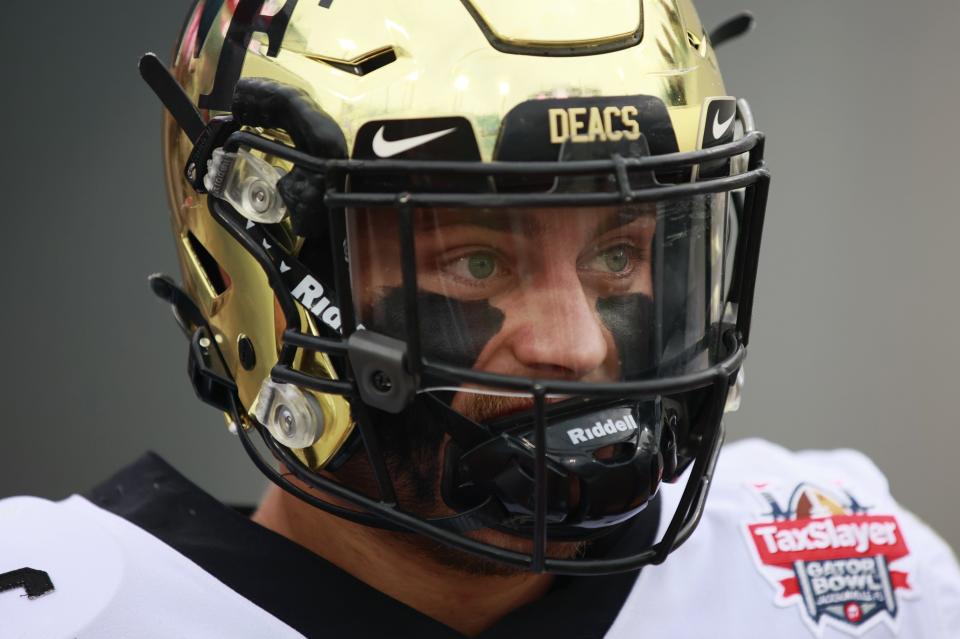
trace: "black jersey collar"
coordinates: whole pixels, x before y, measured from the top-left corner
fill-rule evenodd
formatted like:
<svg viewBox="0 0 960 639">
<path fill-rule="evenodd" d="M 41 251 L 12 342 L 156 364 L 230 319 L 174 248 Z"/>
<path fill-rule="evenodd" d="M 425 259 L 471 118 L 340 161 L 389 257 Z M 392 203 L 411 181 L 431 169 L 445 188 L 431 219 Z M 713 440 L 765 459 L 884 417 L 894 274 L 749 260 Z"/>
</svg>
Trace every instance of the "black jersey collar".
<svg viewBox="0 0 960 639">
<path fill-rule="evenodd" d="M 88 500 L 140 527 L 194 562 L 234 591 L 308 637 L 416 637 L 420 639 L 448 639 L 462 636 L 457 632 L 374 589 L 297 544 L 250 521 L 238 511 L 222 504 L 185 478 L 159 456 L 150 452 L 86 494 Z M 480 635 L 484 638 L 545 636 L 586 638 L 603 637 L 617 616 L 640 571 L 615 575 L 577 578 L 558 578 L 546 596 L 511 613 Z M 630 548 L 651 544 L 658 525 L 660 502 L 657 498 L 618 539 L 610 540 L 618 555 Z M 325 596 L 317 597 L 320 588 Z"/>
</svg>

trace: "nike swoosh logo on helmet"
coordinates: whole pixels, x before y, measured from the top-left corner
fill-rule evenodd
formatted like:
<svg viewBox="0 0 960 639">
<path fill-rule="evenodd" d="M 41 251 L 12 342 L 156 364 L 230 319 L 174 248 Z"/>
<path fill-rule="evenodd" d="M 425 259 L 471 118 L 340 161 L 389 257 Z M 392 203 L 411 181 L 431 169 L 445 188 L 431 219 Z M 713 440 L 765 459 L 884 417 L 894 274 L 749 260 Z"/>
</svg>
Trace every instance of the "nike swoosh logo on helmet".
<svg viewBox="0 0 960 639">
<path fill-rule="evenodd" d="M 715 114 L 712 133 L 715 140 L 719 140 L 727 131 L 734 120 L 735 114 L 730 116 L 730 118 L 723 123 L 720 123 L 719 118 L 719 109 Z"/>
<path fill-rule="evenodd" d="M 378 157 L 387 158 L 405 152 L 449 134 L 454 131 L 456 127 L 404 139 L 388 141 L 384 137 L 385 126 L 381 126 L 374 136 L 372 147 L 374 152 Z"/>
</svg>

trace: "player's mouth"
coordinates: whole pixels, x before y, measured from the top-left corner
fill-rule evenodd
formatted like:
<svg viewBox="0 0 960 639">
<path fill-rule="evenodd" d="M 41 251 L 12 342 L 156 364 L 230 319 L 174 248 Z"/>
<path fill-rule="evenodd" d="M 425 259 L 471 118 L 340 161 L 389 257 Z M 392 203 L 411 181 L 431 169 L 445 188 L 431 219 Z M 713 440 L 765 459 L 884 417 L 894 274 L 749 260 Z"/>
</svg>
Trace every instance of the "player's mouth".
<svg viewBox="0 0 960 639">
<path fill-rule="evenodd" d="M 534 402 L 531 398 L 519 397 L 485 396 L 473 396 L 484 398 L 477 401 L 467 401 L 469 408 L 468 416 L 478 422 L 489 425 L 493 425 L 515 415 L 533 410 Z"/>
<path fill-rule="evenodd" d="M 463 414 L 473 420 L 488 426 L 495 432 L 517 426 L 522 423 L 528 424 L 532 422 L 535 403 L 531 397 L 514 397 L 473 395 L 464 399 Z M 549 405 L 561 404 L 570 400 L 565 397 L 548 397 L 545 402 Z"/>
</svg>

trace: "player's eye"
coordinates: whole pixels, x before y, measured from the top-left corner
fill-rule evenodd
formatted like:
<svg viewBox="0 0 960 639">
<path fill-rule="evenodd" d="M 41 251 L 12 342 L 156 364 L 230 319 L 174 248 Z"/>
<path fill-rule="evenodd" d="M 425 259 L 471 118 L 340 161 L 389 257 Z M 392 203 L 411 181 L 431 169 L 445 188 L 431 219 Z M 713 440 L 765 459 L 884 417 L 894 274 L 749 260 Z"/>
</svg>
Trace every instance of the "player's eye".
<svg viewBox="0 0 960 639">
<path fill-rule="evenodd" d="M 607 250 L 602 253 L 603 263 L 607 270 L 614 273 L 618 273 L 624 271 L 629 265 L 629 256 L 625 246 L 618 246 Z"/>
<path fill-rule="evenodd" d="M 474 250 L 454 258 L 446 263 L 443 268 L 446 273 L 468 283 L 482 283 L 486 280 L 505 275 L 508 270 L 502 259 L 495 252 L 486 250 Z"/>
<path fill-rule="evenodd" d="M 466 268 L 472 278 L 480 280 L 488 278 L 494 274 L 497 265 L 495 257 L 491 254 L 487 253 L 475 253 L 461 259 L 465 262 Z"/>
<path fill-rule="evenodd" d="M 626 275 L 632 271 L 635 266 L 642 258 L 641 251 L 629 244 L 618 244 L 603 249 L 594 254 L 581 268 L 586 270 L 618 276 Z"/>
</svg>

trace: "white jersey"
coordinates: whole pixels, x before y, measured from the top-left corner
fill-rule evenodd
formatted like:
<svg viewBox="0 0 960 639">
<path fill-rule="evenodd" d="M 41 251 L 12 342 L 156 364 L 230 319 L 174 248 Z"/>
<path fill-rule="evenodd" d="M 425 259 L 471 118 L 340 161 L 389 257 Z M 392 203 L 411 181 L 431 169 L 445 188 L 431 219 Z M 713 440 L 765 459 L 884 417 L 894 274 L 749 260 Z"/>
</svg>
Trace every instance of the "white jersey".
<svg viewBox="0 0 960 639">
<path fill-rule="evenodd" d="M 0 639 L 217 639 L 251 639 L 303 637 L 292 629 L 223 585 L 220 581 L 145 531 L 76 495 L 57 503 L 28 496 L 0 500 L 0 576 L 28 568 L 47 574 L 54 590 L 31 599 L 22 589 L 0 593 Z"/>
<path fill-rule="evenodd" d="M 837 639 L 851 637 L 885 639 L 893 637 L 951 639 L 960 638 L 960 571 L 951 549 L 934 532 L 892 499 L 886 479 L 864 455 L 851 450 L 791 452 L 763 440 L 744 440 L 723 448 L 703 517 L 693 536 L 661 565 L 645 567 L 607 636 L 613 639 L 648 637 L 710 637 L 716 639 Z M 682 486 L 666 486 L 663 513 L 671 513 L 676 506 Z M 665 516 L 659 528 L 661 537 L 669 521 Z"/>
<path fill-rule="evenodd" d="M 757 639 L 866 638 L 954 639 L 960 636 L 960 571 L 949 547 L 928 528 L 892 500 L 884 477 L 863 455 L 850 451 L 792 453 L 764 441 L 750 440 L 729 445 L 722 451 L 702 521 L 690 539 L 661 565 L 644 567 L 635 583 L 593 577 L 575 581 L 537 601 L 526 614 L 545 635 L 637 639 L 648 637 Z M 151 486 L 172 486 L 160 508 L 146 511 L 157 536 L 77 495 L 57 503 L 25 497 L 0 500 L 0 639 L 263 638 L 378 636 L 454 637 L 459 635 L 324 564 L 305 565 L 321 559 L 228 511 L 154 458 L 124 477 L 125 490 L 132 491 L 131 477 L 152 473 L 131 502 L 146 503 Z M 278 590 L 278 599 L 296 604 L 275 615 L 244 596 L 224 584 L 232 579 L 211 568 L 213 574 L 157 537 L 202 518 L 182 503 L 187 499 L 214 522 L 198 545 L 250 536 L 226 562 L 238 565 L 251 580 Z M 529 636 L 529 628 L 514 612 L 483 636 Z M 664 487 L 660 536 L 676 506 L 682 485 Z M 292 611 L 315 611 L 321 618 L 311 627 L 286 615 Z M 54 589 L 33 599 L 25 595 L 45 589 L 39 576 L 50 578 Z M 309 572 L 309 587 L 295 585 L 293 572 Z M 292 571 L 267 575 L 267 568 L 279 563 Z M 335 629 L 337 613 L 356 620 Z M 10 588 L 11 575 L 34 581 Z M 609 612 L 589 617 L 620 596 Z M 249 567 L 254 552 L 262 562 Z"/>
</svg>

